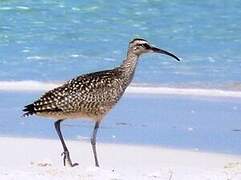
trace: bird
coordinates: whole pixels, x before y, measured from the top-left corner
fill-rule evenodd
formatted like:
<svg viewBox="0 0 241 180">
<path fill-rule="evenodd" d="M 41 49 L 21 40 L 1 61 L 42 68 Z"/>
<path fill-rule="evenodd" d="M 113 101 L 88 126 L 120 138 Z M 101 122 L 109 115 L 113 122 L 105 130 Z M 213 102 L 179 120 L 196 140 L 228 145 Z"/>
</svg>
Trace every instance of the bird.
<svg viewBox="0 0 241 180">
<path fill-rule="evenodd" d="M 180 60 L 177 56 L 165 50 L 156 47 L 150 44 L 147 40 L 140 38 L 134 38 L 129 44 L 126 57 L 120 65 L 112 69 L 89 73 L 81 75 L 68 81 L 62 85 L 51 90 L 42 95 L 39 99 L 30 104 L 25 106 L 23 110 L 25 116 L 35 115 L 50 118 L 54 120 L 54 126 L 63 148 L 63 154 L 62 152 L 64 166 L 68 166 L 73 167 L 79 164 L 72 162 L 69 151 L 65 143 L 61 130 L 61 122 L 67 119 L 87 119 L 92 121 L 95 123 L 91 138 L 90 139 L 96 168 L 99 167 L 99 162 L 97 157 L 96 144 L 96 138 L 99 127 L 106 114 L 114 107 L 123 95 L 126 89 L 133 79 L 138 62 L 139 57 L 143 54 L 148 53 L 158 53 L 170 56 L 179 62 Z"/>
</svg>

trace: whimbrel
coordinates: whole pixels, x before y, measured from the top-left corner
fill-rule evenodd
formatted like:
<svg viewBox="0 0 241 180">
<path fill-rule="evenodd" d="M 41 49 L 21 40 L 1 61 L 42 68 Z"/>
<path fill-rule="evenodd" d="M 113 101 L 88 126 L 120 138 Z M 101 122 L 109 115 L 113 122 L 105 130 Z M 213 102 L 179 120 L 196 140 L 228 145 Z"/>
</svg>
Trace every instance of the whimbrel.
<svg viewBox="0 0 241 180">
<path fill-rule="evenodd" d="M 63 147 L 64 152 L 62 153 L 63 157 L 64 166 L 67 164 L 72 167 L 78 165 L 77 163 L 72 163 L 69 152 L 61 132 L 60 124 L 63 120 L 68 119 L 84 118 L 92 120 L 96 123 L 95 124 L 91 139 L 92 150 L 94 155 L 95 164 L 98 168 L 99 164 L 96 151 L 96 135 L 100 124 L 104 117 L 121 98 L 125 90 L 130 83 L 132 81 L 137 64 L 139 56 L 145 53 L 152 52 L 164 54 L 172 57 L 179 61 L 179 58 L 171 53 L 153 46 L 147 41 L 143 39 L 135 39 L 130 42 L 126 58 L 120 66 L 113 69 L 81 75 L 67 82 L 61 86 L 47 92 L 41 97 L 39 99 L 28 105 L 23 109 L 25 117 L 34 114 L 41 116 L 52 118 L 55 120 L 55 128 Z"/>
</svg>

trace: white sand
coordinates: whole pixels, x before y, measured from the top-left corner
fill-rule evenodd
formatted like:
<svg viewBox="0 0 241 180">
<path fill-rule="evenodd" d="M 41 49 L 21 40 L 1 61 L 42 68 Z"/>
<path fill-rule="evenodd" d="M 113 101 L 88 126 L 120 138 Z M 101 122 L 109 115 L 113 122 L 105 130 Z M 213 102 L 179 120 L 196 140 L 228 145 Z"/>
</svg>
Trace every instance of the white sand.
<svg viewBox="0 0 241 180">
<path fill-rule="evenodd" d="M 169 180 L 241 180 L 241 156 L 234 156 L 223 154 L 206 153 L 182 150 L 174 150 L 155 147 L 128 145 L 110 144 L 97 144 L 99 159 L 101 167 L 95 169 L 90 144 L 86 142 L 70 141 L 66 141 L 71 153 L 73 162 L 77 162 L 81 165 L 73 168 L 63 167 L 60 155 L 62 151 L 60 142 L 56 140 L 17 138 L 14 138 L 0 137 L 1 154 L 0 161 L 0 180 L 90 180 L 94 179 L 99 180 L 117 180 L 121 179 L 126 180 L 158 179 Z"/>
</svg>

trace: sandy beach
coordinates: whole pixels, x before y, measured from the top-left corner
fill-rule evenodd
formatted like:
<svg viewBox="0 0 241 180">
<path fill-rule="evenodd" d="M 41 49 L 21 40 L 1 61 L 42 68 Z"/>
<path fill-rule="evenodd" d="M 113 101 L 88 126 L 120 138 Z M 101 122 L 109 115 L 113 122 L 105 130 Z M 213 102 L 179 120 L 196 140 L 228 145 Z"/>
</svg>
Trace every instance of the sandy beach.
<svg viewBox="0 0 241 180">
<path fill-rule="evenodd" d="M 90 144 L 84 141 L 66 141 L 70 148 L 71 154 L 74 162 L 78 162 L 79 166 L 73 168 L 63 167 L 61 155 L 62 150 L 58 140 L 37 139 L 27 138 L 0 137 L 0 144 L 1 150 L 0 179 L 3 180 L 68 180 L 92 179 L 101 180 L 133 180 L 150 179 L 173 180 L 241 180 L 241 156 L 235 156 L 224 154 L 219 154 L 161 148 L 159 147 L 131 145 L 109 144 L 98 143 L 98 148 L 101 168 L 95 168 L 94 165 Z"/>
</svg>

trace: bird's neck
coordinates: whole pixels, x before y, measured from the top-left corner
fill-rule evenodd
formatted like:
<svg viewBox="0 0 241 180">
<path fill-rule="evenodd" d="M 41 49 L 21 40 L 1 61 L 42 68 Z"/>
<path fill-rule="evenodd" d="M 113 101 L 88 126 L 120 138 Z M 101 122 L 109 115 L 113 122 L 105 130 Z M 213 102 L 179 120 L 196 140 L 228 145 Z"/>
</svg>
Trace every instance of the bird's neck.
<svg viewBox="0 0 241 180">
<path fill-rule="evenodd" d="M 122 71 L 123 77 L 126 82 L 126 85 L 130 85 L 128 84 L 132 81 L 135 71 L 138 61 L 139 56 L 131 52 L 128 52 L 127 55 L 127 57 L 123 62 L 120 67 L 121 71 Z"/>
</svg>

